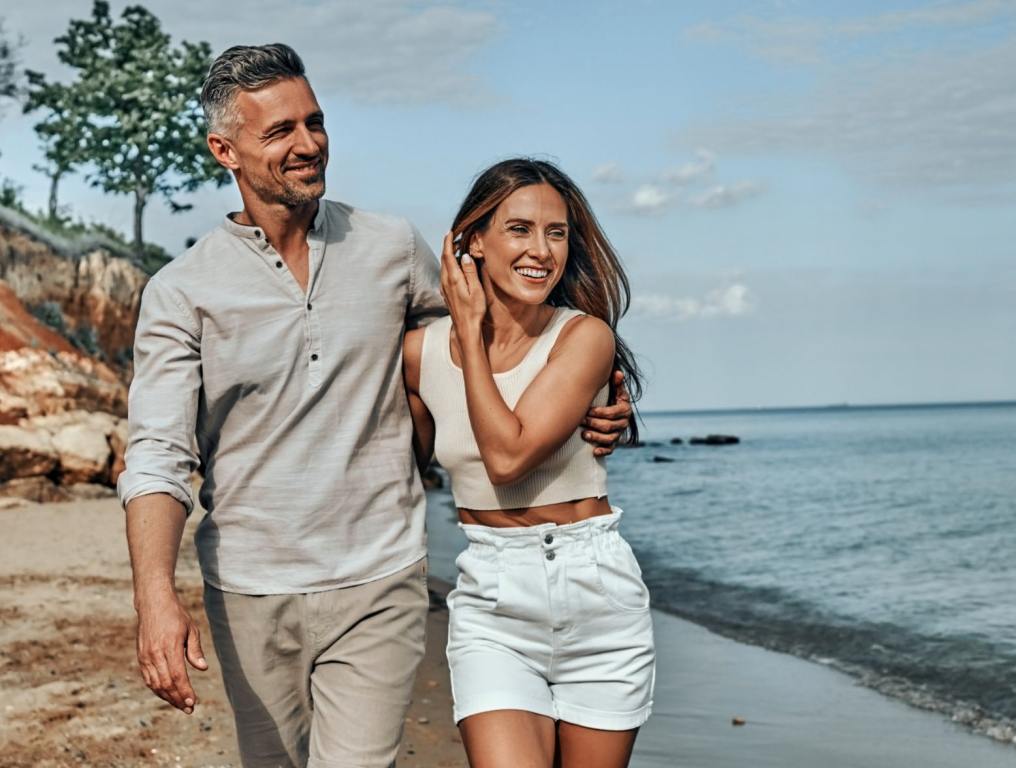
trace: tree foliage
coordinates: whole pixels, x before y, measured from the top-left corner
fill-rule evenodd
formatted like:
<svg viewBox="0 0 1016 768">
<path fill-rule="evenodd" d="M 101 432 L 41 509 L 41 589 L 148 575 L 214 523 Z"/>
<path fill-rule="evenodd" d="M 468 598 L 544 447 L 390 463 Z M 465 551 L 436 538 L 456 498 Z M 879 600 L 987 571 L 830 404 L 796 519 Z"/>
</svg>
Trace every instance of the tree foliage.
<svg viewBox="0 0 1016 768">
<path fill-rule="evenodd" d="M 47 82 L 43 74 L 30 70 L 25 73 L 29 84 L 24 109 L 25 113 L 44 109 L 46 115 L 33 127 L 41 139 L 45 164 L 33 166 L 51 180 L 48 207 L 49 219 L 59 219 L 58 188 L 60 180 L 87 160 L 85 136 L 89 126 L 86 109 L 78 89 L 58 83 Z"/>
<path fill-rule="evenodd" d="M 190 208 L 174 201 L 175 194 L 193 191 L 206 182 L 226 183 L 229 175 L 211 158 L 205 143 L 205 126 L 199 103 L 200 87 L 212 59 L 209 44 L 184 42 L 174 47 L 157 18 L 142 6 L 128 6 L 117 21 L 112 18 L 107 1 L 95 0 L 90 19 L 71 20 L 67 32 L 55 40 L 60 61 L 77 71 L 77 78 L 67 86 L 46 83 L 42 75 L 30 74 L 32 109 L 47 109 L 49 114 L 37 127 L 44 141 L 51 170 L 63 164 L 88 164 L 87 181 L 107 192 L 134 195 L 134 250 L 139 256 L 143 249 L 142 224 L 145 207 L 153 195 L 163 195 L 174 212 Z"/>
<path fill-rule="evenodd" d="M 0 99 L 12 98 L 17 95 L 18 68 L 17 51 L 20 41 L 12 41 L 5 32 L 3 21 L 0 17 Z"/>
</svg>

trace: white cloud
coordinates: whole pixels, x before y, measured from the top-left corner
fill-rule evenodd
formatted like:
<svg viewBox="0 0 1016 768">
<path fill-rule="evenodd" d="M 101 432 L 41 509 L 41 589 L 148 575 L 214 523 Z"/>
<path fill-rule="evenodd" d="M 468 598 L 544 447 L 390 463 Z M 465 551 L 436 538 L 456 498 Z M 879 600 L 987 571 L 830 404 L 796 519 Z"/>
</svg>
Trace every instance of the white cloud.
<svg viewBox="0 0 1016 768">
<path fill-rule="evenodd" d="M 1006 0 L 971 0 L 967 2 L 942 3 L 898 11 L 890 11 L 852 18 L 824 19 L 797 16 L 778 18 L 773 17 L 741 16 L 721 22 L 704 22 L 684 29 L 684 38 L 694 42 L 715 43 L 732 42 L 763 58 L 793 64 L 814 64 L 841 53 L 848 53 L 859 38 L 869 43 L 889 45 L 891 41 L 877 38 L 927 28 L 942 27 L 957 29 L 995 21 L 1001 17 L 1012 16 L 1016 7 Z"/>
<path fill-rule="evenodd" d="M 773 48 L 793 53 L 792 59 L 811 61 L 815 88 L 809 92 L 769 93 L 753 105 L 741 104 L 736 118 L 702 121 L 681 131 L 679 144 L 707 142 L 725 153 L 813 152 L 833 157 L 856 175 L 880 185 L 924 192 L 948 190 L 954 196 L 976 190 L 981 196 L 1016 183 L 1016 109 L 1016 26 L 998 20 L 1003 16 L 1016 17 L 1016 4 L 981 0 L 882 14 L 840 22 L 741 19 L 726 26 L 695 29 L 697 40 L 732 38 L 757 54 Z M 890 33 L 936 24 L 940 38 L 932 48 L 915 46 L 913 38 Z M 994 20 L 991 38 L 980 35 L 972 45 L 970 25 Z M 867 36 L 862 47 L 855 42 L 859 36 Z"/>
<path fill-rule="evenodd" d="M 631 201 L 631 209 L 637 213 L 654 213 L 661 210 L 670 203 L 671 199 L 670 195 L 664 190 L 658 186 L 650 184 L 645 184 L 636 189 Z"/>
<path fill-rule="evenodd" d="M 497 29 L 497 20 L 489 11 L 470 8 L 455 0 L 436 5 L 422 4 L 413 0 L 373 0 L 367 3 L 350 0 L 280 3 L 269 0 L 254 0 L 210 6 L 206 0 L 147 0 L 144 5 L 160 19 L 174 40 L 209 41 L 215 54 L 235 44 L 260 44 L 279 41 L 292 45 L 305 61 L 309 78 L 320 95 L 343 95 L 357 102 L 400 105 L 440 103 L 462 106 L 488 102 L 488 87 L 470 66 L 474 55 L 491 41 Z M 65 32 L 69 19 L 90 17 L 91 7 L 79 0 L 56 0 L 46 5 L 24 4 L 7 19 L 8 30 L 23 33 L 29 40 L 23 63 L 59 78 L 67 72 L 57 61 L 51 39 Z M 111 14 L 117 19 L 128 2 L 117 0 L 111 3 Z"/>
<path fill-rule="evenodd" d="M 644 317 L 654 319 L 672 321 L 683 321 L 695 318 L 728 317 L 737 317 L 751 312 L 754 307 L 753 297 L 747 286 L 742 283 L 733 283 L 724 287 L 711 290 L 703 297 L 680 297 L 663 294 L 633 294 L 630 314 L 634 317 Z"/>
<path fill-rule="evenodd" d="M 729 184 L 717 184 L 688 199 L 690 204 L 699 208 L 721 208 L 730 207 L 761 193 L 763 189 L 762 185 L 753 181 L 742 181 Z"/>
<path fill-rule="evenodd" d="M 614 184 L 624 182 L 624 175 L 619 165 L 613 162 L 603 164 L 598 166 L 593 170 L 592 177 L 594 182 L 606 184 Z"/>
<path fill-rule="evenodd" d="M 696 153 L 696 159 L 674 169 L 663 172 L 663 181 L 679 185 L 686 185 L 703 179 L 711 175 L 715 166 L 715 154 L 705 149 L 698 149 Z"/>
</svg>

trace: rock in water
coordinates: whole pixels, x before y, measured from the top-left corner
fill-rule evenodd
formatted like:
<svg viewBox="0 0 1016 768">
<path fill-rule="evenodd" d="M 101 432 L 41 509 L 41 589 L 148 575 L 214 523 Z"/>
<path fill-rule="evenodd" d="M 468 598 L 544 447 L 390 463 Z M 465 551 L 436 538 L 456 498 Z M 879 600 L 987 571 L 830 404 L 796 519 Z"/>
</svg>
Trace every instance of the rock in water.
<svg viewBox="0 0 1016 768">
<path fill-rule="evenodd" d="M 683 440 L 682 438 L 675 437 L 670 440 L 671 445 L 682 445 L 684 441 Z"/>
<path fill-rule="evenodd" d="M 671 463 L 675 462 L 675 459 L 666 456 L 654 455 L 652 459 L 653 463 Z"/>
<path fill-rule="evenodd" d="M 738 444 L 741 441 L 739 437 L 728 435 L 711 434 L 704 437 L 692 437 L 689 442 L 693 445 L 714 445 L 714 446 Z"/>
</svg>

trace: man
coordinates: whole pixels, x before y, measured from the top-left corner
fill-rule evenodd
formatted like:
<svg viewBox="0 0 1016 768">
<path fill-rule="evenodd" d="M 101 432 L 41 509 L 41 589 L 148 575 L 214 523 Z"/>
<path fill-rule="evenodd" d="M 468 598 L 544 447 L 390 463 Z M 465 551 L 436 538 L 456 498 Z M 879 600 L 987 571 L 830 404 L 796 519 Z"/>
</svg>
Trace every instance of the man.
<svg viewBox="0 0 1016 768">
<path fill-rule="evenodd" d="M 126 510 L 138 619 L 138 656 L 145 682 L 159 696 L 189 715 L 198 704 L 183 661 L 206 670 L 197 628 L 174 591 L 174 570 L 185 518 L 192 508 L 190 473 L 200 464 L 204 477 L 199 497 L 207 512 L 196 533 L 208 617 L 236 723 L 244 766 L 386 766 L 393 763 L 417 665 L 422 655 L 427 604 L 423 492 L 411 450 L 412 429 L 401 377 L 401 339 L 404 328 L 443 313 L 436 258 L 409 223 L 323 200 L 328 147 L 323 115 L 294 50 L 278 45 L 230 48 L 214 62 L 202 91 L 210 151 L 236 178 L 244 207 L 153 277 L 145 291 L 136 334 L 134 379 L 129 400 L 130 438 L 119 493 Z M 625 427 L 631 410 L 624 404 L 592 416 L 589 427 L 606 431 Z M 609 453 L 617 434 L 594 434 L 593 438 Z"/>
</svg>

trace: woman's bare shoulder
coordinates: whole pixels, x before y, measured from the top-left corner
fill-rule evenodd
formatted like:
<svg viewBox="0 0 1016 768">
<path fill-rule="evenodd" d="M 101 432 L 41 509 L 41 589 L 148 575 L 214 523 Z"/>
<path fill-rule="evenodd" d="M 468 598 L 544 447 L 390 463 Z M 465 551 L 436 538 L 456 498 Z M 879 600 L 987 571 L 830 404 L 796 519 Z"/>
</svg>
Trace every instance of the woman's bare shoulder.
<svg viewBox="0 0 1016 768">
<path fill-rule="evenodd" d="M 610 325 L 601 319 L 591 315 L 581 314 L 568 320 L 559 335 L 551 352 L 551 358 L 566 350 L 583 350 L 587 353 L 595 354 L 599 353 L 608 354 L 613 359 L 615 340 L 614 333 Z"/>
</svg>

